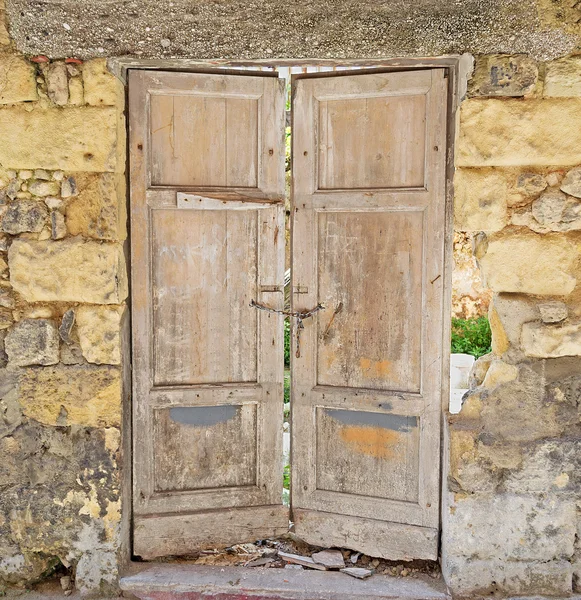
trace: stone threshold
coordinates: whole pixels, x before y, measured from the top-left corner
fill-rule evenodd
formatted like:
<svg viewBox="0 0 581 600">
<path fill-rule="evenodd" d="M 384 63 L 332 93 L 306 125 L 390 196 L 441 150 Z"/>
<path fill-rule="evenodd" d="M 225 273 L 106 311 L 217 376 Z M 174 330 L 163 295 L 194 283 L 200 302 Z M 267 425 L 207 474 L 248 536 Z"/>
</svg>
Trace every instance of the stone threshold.
<svg viewBox="0 0 581 600">
<path fill-rule="evenodd" d="M 228 567 L 174 564 L 153 565 L 149 564 L 137 573 L 121 578 L 120 585 L 122 590 L 144 600 L 170 600 L 174 598 L 181 600 L 330 600 L 338 599 L 345 600 L 450 600 L 443 580 L 434 580 L 427 576 L 415 578 L 397 578 L 384 575 L 376 575 L 364 580 L 358 580 L 340 572 L 288 569 Z"/>
</svg>

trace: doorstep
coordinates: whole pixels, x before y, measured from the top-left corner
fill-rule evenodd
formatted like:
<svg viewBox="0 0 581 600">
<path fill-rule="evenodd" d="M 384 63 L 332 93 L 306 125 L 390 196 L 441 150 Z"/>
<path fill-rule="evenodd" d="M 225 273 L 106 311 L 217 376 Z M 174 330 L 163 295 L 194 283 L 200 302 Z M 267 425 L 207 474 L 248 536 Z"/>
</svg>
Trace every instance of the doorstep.
<svg viewBox="0 0 581 600">
<path fill-rule="evenodd" d="M 376 574 L 366 580 L 359 580 L 339 572 L 290 569 L 231 567 L 173 564 L 145 566 L 140 572 L 122 578 L 120 582 L 121 589 L 134 595 L 143 600 L 321 600 L 380 600 L 450 600 L 443 580 L 434 580 L 427 576 L 399 578 Z"/>
</svg>

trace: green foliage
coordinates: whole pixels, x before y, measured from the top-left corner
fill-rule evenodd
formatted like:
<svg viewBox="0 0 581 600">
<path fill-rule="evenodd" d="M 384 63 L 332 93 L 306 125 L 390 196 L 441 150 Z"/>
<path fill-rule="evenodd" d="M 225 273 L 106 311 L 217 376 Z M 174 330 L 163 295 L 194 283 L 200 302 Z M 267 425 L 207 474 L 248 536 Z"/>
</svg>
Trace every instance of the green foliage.
<svg viewBox="0 0 581 600">
<path fill-rule="evenodd" d="M 290 351 L 291 353 L 290 346 L 291 346 L 290 339 L 290 323 L 288 319 L 285 319 L 284 324 L 284 364 L 286 368 L 290 368 Z"/>
<path fill-rule="evenodd" d="M 290 488 L 290 463 L 289 465 L 285 465 L 283 473 L 283 488 L 289 490 Z"/>
<path fill-rule="evenodd" d="M 451 353 L 463 353 L 472 355 L 477 358 L 491 351 L 491 332 L 490 325 L 486 316 L 468 319 L 452 318 Z"/>
<path fill-rule="evenodd" d="M 284 378 L 284 402 L 286 406 L 290 401 L 290 371 L 286 370 L 285 369 Z M 285 406 L 285 411 L 288 407 Z"/>
</svg>

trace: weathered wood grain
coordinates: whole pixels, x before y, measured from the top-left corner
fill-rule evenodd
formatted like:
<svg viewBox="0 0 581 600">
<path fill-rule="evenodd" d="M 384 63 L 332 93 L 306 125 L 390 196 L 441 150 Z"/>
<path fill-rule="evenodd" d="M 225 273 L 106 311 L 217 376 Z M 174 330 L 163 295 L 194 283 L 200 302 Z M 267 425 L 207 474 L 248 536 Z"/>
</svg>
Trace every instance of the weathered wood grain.
<svg viewBox="0 0 581 600">
<path fill-rule="evenodd" d="M 319 101 L 319 189 L 363 189 L 403 187 L 423 187 L 424 183 L 426 96 L 405 96 L 359 97 L 355 99 L 323 100 Z"/>
<path fill-rule="evenodd" d="M 151 154 L 152 184 L 170 186 L 216 186 L 257 187 L 258 139 L 258 99 L 199 95 L 164 95 L 151 96 Z"/>
<path fill-rule="evenodd" d="M 224 382 L 251 382 L 257 379 L 257 312 L 248 309 L 251 300 L 256 297 L 257 290 L 258 230 L 258 210 L 229 212 L 227 204 L 220 210 L 154 210 L 151 221 L 152 248 L 153 322 L 154 354 L 154 385 L 180 385 Z"/>
<path fill-rule="evenodd" d="M 293 509 L 293 518 L 295 527 L 301 538 L 311 544 L 319 546 L 333 546 L 353 549 L 375 557 L 385 558 L 389 560 L 405 560 L 420 559 L 433 560 L 438 552 L 438 528 L 411 527 L 405 524 L 326 513 L 300 509 Z"/>
<path fill-rule="evenodd" d="M 420 360 L 422 305 L 421 289 L 423 237 L 423 212 L 324 212 L 314 213 L 318 221 L 318 293 L 325 310 L 318 313 L 317 384 L 413 392 L 420 392 Z"/>
<path fill-rule="evenodd" d="M 278 505 L 247 508 L 235 508 L 225 511 L 204 512 L 199 514 L 140 516 L 136 517 L 134 524 L 134 553 L 145 560 L 151 560 L 161 556 L 193 554 L 201 548 L 223 548 L 232 545 L 232 539 L 240 543 L 253 542 L 259 539 L 278 537 L 288 531 L 288 510 Z"/>
<path fill-rule="evenodd" d="M 302 310 L 323 303 L 326 309 L 305 323 L 299 358 L 294 358 L 292 384 L 292 507 L 297 534 L 314 544 L 345 546 L 391 559 L 436 557 L 439 519 L 440 428 L 444 314 L 444 259 L 447 89 L 443 68 L 417 71 L 300 78 L 294 79 L 292 238 L 293 290 L 300 286 L 305 293 L 292 295 L 293 310 Z"/>
<path fill-rule="evenodd" d="M 284 89 L 273 77 L 132 71 L 129 76 L 132 255 L 132 304 L 134 372 L 133 390 L 134 456 L 134 546 L 137 554 L 148 557 L 191 552 L 204 546 L 249 541 L 287 529 L 289 512 L 282 507 L 282 421 L 283 405 L 282 316 L 258 312 L 249 305 L 254 299 L 282 309 L 282 295 L 265 291 L 283 285 L 284 269 Z M 176 194 L 187 191 L 204 198 L 200 208 L 179 204 Z"/>
</svg>

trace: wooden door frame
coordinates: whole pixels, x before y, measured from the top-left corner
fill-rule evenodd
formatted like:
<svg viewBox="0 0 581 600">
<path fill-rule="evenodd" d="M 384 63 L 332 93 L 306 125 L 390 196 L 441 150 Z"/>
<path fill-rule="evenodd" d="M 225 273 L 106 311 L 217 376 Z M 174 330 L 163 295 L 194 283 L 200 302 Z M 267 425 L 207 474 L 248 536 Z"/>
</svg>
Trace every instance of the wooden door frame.
<svg viewBox="0 0 581 600">
<path fill-rule="evenodd" d="M 454 233 L 453 206 L 454 149 L 458 130 L 457 123 L 458 109 L 466 91 L 467 82 L 473 67 L 473 58 L 469 55 L 452 55 L 432 58 L 347 59 L 295 59 L 228 60 L 156 59 L 113 58 L 108 60 L 108 69 L 120 79 L 125 87 L 126 105 L 128 110 L 128 96 L 127 75 L 129 70 L 157 70 L 225 74 L 226 70 L 250 75 L 252 67 L 274 67 L 306 66 L 378 68 L 383 72 L 443 68 L 448 79 L 448 102 L 446 148 L 446 171 L 444 257 L 444 322 L 442 348 L 450 348 L 451 328 L 444 325 L 451 323 L 452 296 L 453 238 Z M 121 462 L 122 476 L 123 504 L 120 551 L 120 570 L 122 574 L 136 564 L 133 553 L 133 525 L 132 492 L 133 470 L 132 440 L 133 436 L 132 411 L 132 378 L 131 369 L 132 343 L 130 319 L 127 319 L 127 329 L 125 333 L 124 388 L 122 446 L 124 451 Z M 444 498 L 448 455 L 445 444 L 445 422 L 449 404 L 449 375 L 450 367 L 448 354 L 443 352 L 441 411 L 442 418 L 440 462 L 441 476 L 440 496 L 439 551 L 441 551 L 442 515 L 446 505 Z M 127 185 L 128 237 L 124 246 L 129 274 L 131 258 L 130 235 L 130 189 Z M 129 165 L 129 144 L 126 144 L 126 165 Z M 126 136 L 129 137 L 128 115 L 126 113 Z M 338 73 L 330 72 L 329 77 Z"/>
</svg>

